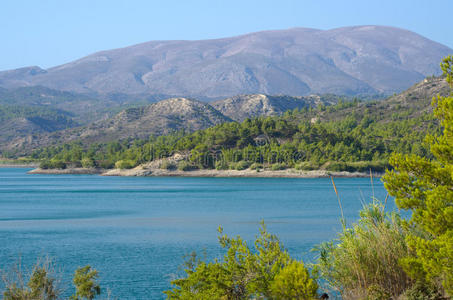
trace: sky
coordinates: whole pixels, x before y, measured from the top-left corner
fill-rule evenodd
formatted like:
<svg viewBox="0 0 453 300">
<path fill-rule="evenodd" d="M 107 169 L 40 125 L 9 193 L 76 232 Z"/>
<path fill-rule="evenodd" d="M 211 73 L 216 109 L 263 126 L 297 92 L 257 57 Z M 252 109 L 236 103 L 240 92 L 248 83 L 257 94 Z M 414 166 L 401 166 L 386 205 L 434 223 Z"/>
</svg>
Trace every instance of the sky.
<svg viewBox="0 0 453 300">
<path fill-rule="evenodd" d="M 298 27 L 316 28 L 326 30 L 345 26 L 362 25 L 384 25 L 398 27 L 413 31 L 437 42 L 453 48 L 453 26 L 452 22 L 453 0 L 264 0 L 158 0 L 145 0 L 0 0 L 0 70 L 4 70 L 35 65 L 46 68 L 66 63 L 98 51 L 123 47 L 152 40 L 186 40 L 209 39 L 233 36 L 257 31 Z"/>
</svg>

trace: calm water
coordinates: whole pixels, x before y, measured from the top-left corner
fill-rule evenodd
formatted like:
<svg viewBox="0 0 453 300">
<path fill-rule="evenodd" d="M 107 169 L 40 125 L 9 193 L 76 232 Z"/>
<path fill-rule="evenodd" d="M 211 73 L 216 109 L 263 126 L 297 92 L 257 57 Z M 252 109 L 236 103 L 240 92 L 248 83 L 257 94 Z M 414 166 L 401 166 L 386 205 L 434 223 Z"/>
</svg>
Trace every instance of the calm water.
<svg viewBox="0 0 453 300">
<path fill-rule="evenodd" d="M 0 268 L 4 269 L 21 259 L 23 264 L 30 266 L 40 257 L 51 256 L 59 266 L 67 295 L 72 292 L 68 279 L 77 267 L 89 264 L 99 270 L 101 286 L 111 290 L 112 295 L 120 299 L 161 299 L 163 290 L 168 289 L 170 280 L 178 274 L 178 268 L 184 261 L 182 256 L 194 250 L 202 252 L 205 248 L 208 257 L 219 257 L 222 253 L 217 244 L 217 227 L 221 224 L 228 235 L 239 235 L 251 240 L 257 235 L 260 220 L 264 219 L 270 232 L 277 233 L 292 256 L 309 261 L 313 259 L 313 253 L 308 251 L 316 244 L 333 238 L 340 228 L 338 203 L 329 179 L 310 179 L 202 178 L 106 177 L 91 175 L 26 175 L 27 169 L 0 169 Z M 372 189 L 369 179 L 335 179 L 343 203 L 345 215 L 348 221 L 355 221 L 363 202 L 370 202 Z M 384 199 L 387 194 L 379 180 L 375 180 L 374 193 L 377 198 Z M 394 201 L 389 201 L 391 209 Z"/>
</svg>

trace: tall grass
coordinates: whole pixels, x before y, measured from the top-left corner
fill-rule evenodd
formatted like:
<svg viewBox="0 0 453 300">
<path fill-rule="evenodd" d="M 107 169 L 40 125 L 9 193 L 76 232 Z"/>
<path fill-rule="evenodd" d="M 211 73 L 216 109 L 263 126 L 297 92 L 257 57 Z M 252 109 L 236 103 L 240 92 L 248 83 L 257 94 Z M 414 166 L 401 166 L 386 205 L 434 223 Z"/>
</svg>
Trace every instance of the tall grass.
<svg viewBox="0 0 453 300">
<path fill-rule="evenodd" d="M 399 263 L 400 259 L 409 255 L 409 250 L 405 241 L 406 233 L 402 225 L 402 219 L 398 213 L 385 213 L 383 205 L 375 200 L 370 204 L 366 205 L 360 213 L 360 220 L 349 228 L 343 227 L 343 231 L 339 234 L 336 240 L 319 245 L 315 250 L 319 253 L 319 259 L 315 269 L 327 282 L 331 289 L 338 291 L 344 299 L 394 299 L 403 294 L 405 290 L 412 286 L 413 282 L 404 271 Z"/>
</svg>

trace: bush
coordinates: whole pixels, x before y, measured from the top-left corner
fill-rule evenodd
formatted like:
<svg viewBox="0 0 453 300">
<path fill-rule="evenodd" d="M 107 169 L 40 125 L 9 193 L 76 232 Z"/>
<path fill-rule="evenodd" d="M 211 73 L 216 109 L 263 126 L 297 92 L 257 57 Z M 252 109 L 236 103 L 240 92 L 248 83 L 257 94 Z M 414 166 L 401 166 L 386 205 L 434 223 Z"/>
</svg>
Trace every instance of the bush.
<svg viewBox="0 0 453 300">
<path fill-rule="evenodd" d="M 109 160 L 101 160 L 97 162 L 97 164 L 100 168 L 107 169 L 111 169 L 115 167 L 115 163 Z"/>
<path fill-rule="evenodd" d="M 238 162 L 233 165 L 233 169 L 236 170 L 244 170 L 248 168 L 249 164 L 248 162 L 244 161 L 240 161 Z"/>
<path fill-rule="evenodd" d="M 218 170 L 227 170 L 229 167 L 227 163 L 223 160 L 219 160 L 221 161 L 216 161 L 215 165 L 215 169 Z"/>
<path fill-rule="evenodd" d="M 39 166 L 42 169 L 51 169 L 51 162 L 49 160 L 45 160 L 41 162 Z"/>
<path fill-rule="evenodd" d="M 285 164 L 275 163 L 277 164 L 272 164 L 271 169 L 273 171 L 283 170 L 286 169 L 286 165 Z"/>
<path fill-rule="evenodd" d="M 3 288 L 3 300 L 53 300 L 62 299 L 61 294 L 64 290 L 59 286 L 60 280 L 57 276 L 53 262 L 47 259 L 43 262 L 38 262 L 29 274 L 23 273 L 23 266 L 19 264 L 6 274 L 2 274 Z M 90 300 L 101 294 L 101 288 L 97 281 L 98 276 L 98 272 L 88 265 L 77 269 L 74 274 L 73 281 L 76 293 L 68 298 L 71 300 L 78 300 L 85 299 Z"/>
<path fill-rule="evenodd" d="M 365 299 L 382 296 L 386 299 L 390 298 L 395 299 L 410 287 L 413 283 L 400 264 L 400 260 L 411 253 L 405 239 L 407 235 L 400 215 L 396 213 L 384 213 L 382 205 L 378 203 L 366 205 L 360 213 L 360 220 L 350 228 L 345 228 L 335 241 L 322 244 L 315 249 L 319 254 L 319 261 L 315 268 L 319 273 L 330 285 L 334 289 L 340 292 L 345 299 Z"/>
<path fill-rule="evenodd" d="M 444 298 L 442 294 L 437 288 L 433 286 L 428 283 L 417 281 L 416 283 L 407 290 L 405 292 L 401 298 L 401 299 L 408 300 L 444 300 L 447 298 Z"/>
<path fill-rule="evenodd" d="M 360 161 L 358 162 L 351 162 L 347 163 L 348 167 L 353 171 L 362 172 L 369 172 L 370 169 L 375 172 L 384 172 L 389 166 L 388 162 L 386 161 Z"/>
<path fill-rule="evenodd" d="M 250 167 L 251 170 L 256 170 L 263 169 L 263 164 L 257 163 L 253 163 Z"/>
<path fill-rule="evenodd" d="M 184 160 L 183 160 L 179 162 L 177 168 L 181 171 L 189 171 L 198 169 L 198 167 L 191 164 Z"/>
<path fill-rule="evenodd" d="M 169 299 L 310 299 L 316 295 L 317 287 L 316 281 L 311 278 L 308 271 L 301 262 L 294 261 L 280 243 L 277 237 L 268 233 L 263 223 L 259 235 L 254 243 L 255 249 L 251 249 L 241 237 L 231 238 L 221 233 L 223 229 L 219 228 L 219 241 L 222 247 L 226 250 L 223 259 L 212 262 L 205 262 L 197 259 L 196 254 L 192 254 L 191 258 L 186 264 L 186 277 L 172 281 L 173 289 L 164 292 Z"/>
<path fill-rule="evenodd" d="M 163 160 L 160 165 L 160 169 L 169 170 L 175 170 L 176 168 L 176 164 L 167 160 Z"/>
<path fill-rule="evenodd" d="M 134 167 L 135 167 L 135 162 L 131 160 L 120 160 L 115 163 L 115 168 L 120 169 L 130 169 Z"/>
<path fill-rule="evenodd" d="M 319 166 L 307 161 L 306 162 L 302 162 L 298 164 L 296 164 L 295 169 L 298 170 L 310 171 L 311 170 L 316 170 L 320 167 Z"/>
<path fill-rule="evenodd" d="M 280 272 L 275 277 L 270 287 L 273 299 L 315 299 L 316 297 L 318 286 L 317 282 L 311 277 L 308 271 L 304 266 L 303 262 L 294 261 L 280 270 Z"/>
<path fill-rule="evenodd" d="M 344 171 L 353 172 L 354 170 L 352 167 L 347 164 L 343 162 L 328 162 L 324 167 L 325 170 L 329 171 L 333 171 L 337 172 Z"/>
<path fill-rule="evenodd" d="M 96 167 L 94 160 L 90 158 L 84 158 L 81 160 L 81 164 L 83 168 L 92 168 Z"/>
<path fill-rule="evenodd" d="M 40 163 L 40 168 L 45 169 L 65 169 L 66 167 L 66 163 L 60 160 L 46 160 Z"/>
<path fill-rule="evenodd" d="M 25 299 L 36 300 L 40 299 L 53 300 L 59 299 L 62 291 L 58 284 L 58 280 L 56 280 L 56 275 L 54 265 L 48 260 L 43 263 L 38 262 L 33 268 L 30 274 L 23 274 L 21 264 L 14 268 L 9 276 L 2 276 L 4 288 L 3 297 L 4 300 L 18 300 Z M 23 280 L 28 277 L 28 281 L 26 284 Z"/>
</svg>

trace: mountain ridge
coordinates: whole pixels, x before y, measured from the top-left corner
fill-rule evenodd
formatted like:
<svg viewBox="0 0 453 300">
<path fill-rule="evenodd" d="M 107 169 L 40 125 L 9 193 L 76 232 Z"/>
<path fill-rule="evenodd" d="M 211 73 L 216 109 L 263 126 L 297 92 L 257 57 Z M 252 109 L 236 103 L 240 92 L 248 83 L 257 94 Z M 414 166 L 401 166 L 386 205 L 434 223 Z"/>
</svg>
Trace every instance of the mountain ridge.
<svg viewBox="0 0 453 300">
<path fill-rule="evenodd" d="M 38 67 L 32 67 L 0 72 L 0 86 L 9 88 L 27 85 L 41 85 L 56 89 L 86 93 L 160 94 L 187 97 L 225 98 L 239 94 L 280 94 L 299 96 L 315 93 L 358 94 L 392 93 L 401 91 L 427 76 L 440 73 L 438 63 L 443 56 L 450 54 L 453 50 L 410 31 L 392 27 L 369 25 L 337 28 L 329 30 L 321 30 L 306 28 L 295 28 L 284 30 L 263 31 L 218 39 L 187 41 L 152 41 L 117 49 L 100 51 L 71 62 L 44 70 Z"/>
<path fill-rule="evenodd" d="M 105 142 L 115 140 L 123 140 L 133 138 L 146 138 L 152 135 L 165 135 L 177 131 L 183 131 L 190 132 L 211 127 L 226 122 L 241 121 L 246 118 L 260 116 L 272 116 L 279 115 L 290 109 L 301 108 L 321 103 L 326 104 L 335 102 L 333 95 L 304 97 L 259 95 L 242 95 L 233 97 L 241 108 L 234 114 L 234 109 L 227 105 L 222 106 L 222 103 L 228 103 L 232 98 L 228 98 L 214 103 L 208 103 L 189 98 L 171 98 L 147 105 L 127 108 L 108 118 L 104 118 L 83 126 L 56 131 L 47 131 L 37 126 L 30 127 L 30 131 L 13 132 L 5 138 L 0 135 L 0 140 L 3 145 L 0 150 L 26 152 L 31 149 L 79 140 L 85 143 L 95 142 Z M 253 102 L 257 99 L 264 100 L 272 99 L 269 101 L 262 101 L 258 104 Z M 20 123 L 20 119 L 15 121 Z M 282 103 L 278 103 L 280 99 Z"/>
<path fill-rule="evenodd" d="M 187 98 L 172 98 L 144 106 L 133 107 L 124 109 L 112 117 L 96 121 L 88 125 L 51 132 L 43 132 L 44 130 L 33 126 L 37 125 L 30 120 L 8 121 L 5 126 L 14 122 L 18 124 L 13 127 L 22 130 L 11 133 L 4 137 L 0 135 L 0 151 L 15 152 L 19 154 L 25 154 L 34 149 L 76 141 L 80 141 L 84 143 L 101 142 L 139 138 L 145 139 L 151 135 L 164 135 L 177 131 L 191 132 L 227 122 L 241 122 L 247 118 L 277 116 L 294 109 L 305 110 L 310 118 L 315 121 L 338 120 L 350 116 L 365 115 L 371 110 L 377 110 L 381 114 L 389 114 L 381 117 L 385 120 L 391 120 L 393 112 L 404 111 L 403 118 L 408 118 L 429 112 L 432 108 L 430 104 L 432 97 L 438 94 L 447 95 L 449 88 L 444 78 L 427 78 L 400 94 L 392 96 L 383 101 L 365 102 L 356 106 L 351 106 L 338 110 L 330 110 L 329 106 L 338 102 L 343 98 L 330 95 L 315 95 L 303 97 L 279 96 L 272 96 L 260 94 L 248 95 L 240 95 L 209 103 Z M 25 132 L 27 128 L 31 128 L 32 132 Z M 0 128 L 4 128 L 0 121 Z M 309 110 L 309 107 L 318 109 Z"/>
</svg>

